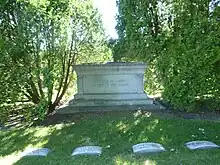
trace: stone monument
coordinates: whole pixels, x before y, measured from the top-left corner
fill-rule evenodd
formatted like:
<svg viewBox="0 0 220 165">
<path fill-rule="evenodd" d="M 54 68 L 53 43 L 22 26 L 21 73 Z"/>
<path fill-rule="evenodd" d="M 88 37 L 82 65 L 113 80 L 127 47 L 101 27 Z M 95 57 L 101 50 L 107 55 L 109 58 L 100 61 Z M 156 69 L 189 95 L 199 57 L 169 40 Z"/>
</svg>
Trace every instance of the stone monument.
<svg viewBox="0 0 220 165">
<path fill-rule="evenodd" d="M 58 109 L 57 113 L 70 113 L 86 111 L 90 111 L 121 110 L 137 110 L 138 108 L 147 109 L 156 108 L 154 107 L 161 108 L 154 104 L 152 99 L 150 99 L 144 91 L 144 83 L 143 79 L 146 68 L 146 64 L 142 63 L 117 63 L 111 62 L 104 64 L 83 64 L 75 66 L 74 70 L 76 71 L 77 77 L 77 92 L 74 96 L 69 102 Z"/>
</svg>

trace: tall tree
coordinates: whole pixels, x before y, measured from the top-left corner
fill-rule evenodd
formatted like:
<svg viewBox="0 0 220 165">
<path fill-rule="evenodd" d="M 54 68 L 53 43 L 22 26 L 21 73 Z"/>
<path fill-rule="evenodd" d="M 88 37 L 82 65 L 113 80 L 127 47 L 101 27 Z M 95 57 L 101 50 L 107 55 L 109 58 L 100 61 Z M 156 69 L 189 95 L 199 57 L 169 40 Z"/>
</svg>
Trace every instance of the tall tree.
<svg viewBox="0 0 220 165">
<path fill-rule="evenodd" d="M 219 7 L 216 5 L 214 11 L 210 12 L 210 0 L 150 0 L 146 1 L 142 0 L 118 0 L 118 6 L 119 10 L 117 27 L 119 38 L 113 49 L 117 52 L 128 60 L 137 60 L 146 61 L 150 66 L 146 75 L 148 80 L 148 88 L 152 91 L 163 89 L 163 95 L 164 99 L 170 102 L 173 106 L 184 108 L 188 110 L 193 110 L 198 99 L 203 99 L 210 98 L 218 102 L 213 109 L 217 109 L 220 101 L 220 86 L 218 82 L 220 81 L 219 63 L 220 59 L 219 52 L 220 48 L 219 31 Z M 216 2 L 213 4 L 219 4 Z"/>
<path fill-rule="evenodd" d="M 1 81 L 0 94 L 1 115 L 7 116 L 11 112 L 6 108 L 10 105 L 17 105 L 18 102 L 31 102 L 36 106 L 27 113 L 43 118 L 47 114 L 52 113 L 63 97 L 69 85 L 73 80 L 73 75 L 72 71 L 75 64 L 83 62 L 100 61 L 108 60 L 109 57 L 105 43 L 105 36 L 100 17 L 96 9 L 93 8 L 92 1 L 64 0 L 52 1 L 54 0 L 1 0 L 0 5 L 0 68 Z"/>
</svg>

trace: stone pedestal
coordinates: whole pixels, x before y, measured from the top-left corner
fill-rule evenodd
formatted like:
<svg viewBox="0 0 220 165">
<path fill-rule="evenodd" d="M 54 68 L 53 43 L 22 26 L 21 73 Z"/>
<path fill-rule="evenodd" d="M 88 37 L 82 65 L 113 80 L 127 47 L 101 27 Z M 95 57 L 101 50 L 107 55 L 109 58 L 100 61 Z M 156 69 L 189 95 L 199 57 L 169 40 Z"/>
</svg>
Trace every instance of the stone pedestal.
<svg viewBox="0 0 220 165">
<path fill-rule="evenodd" d="M 144 86 L 143 81 L 144 74 L 146 67 L 146 65 L 142 63 L 108 63 L 106 64 L 88 64 L 76 65 L 75 69 L 77 76 L 77 93 L 72 100 L 71 100 L 65 105 L 58 109 L 58 113 L 71 113 L 85 111 L 124 110 L 135 109 L 139 107 L 154 107 L 153 101 L 148 97 L 144 91 L 143 86 Z"/>
</svg>

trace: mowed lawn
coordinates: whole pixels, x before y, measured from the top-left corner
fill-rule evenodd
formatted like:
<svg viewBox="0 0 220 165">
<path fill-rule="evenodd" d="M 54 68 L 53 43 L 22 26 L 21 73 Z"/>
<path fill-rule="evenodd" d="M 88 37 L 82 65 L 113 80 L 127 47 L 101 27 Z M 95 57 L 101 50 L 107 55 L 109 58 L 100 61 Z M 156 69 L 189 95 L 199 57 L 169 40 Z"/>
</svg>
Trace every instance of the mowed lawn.
<svg viewBox="0 0 220 165">
<path fill-rule="evenodd" d="M 10 164 L 19 165 L 81 165 L 88 165 L 92 164 L 103 165 L 107 164 L 126 165 L 134 164 L 151 165 L 220 165 L 220 149 L 215 149 L 191 151 L 184 146 L 184 143 L 193 140 L 208 140 L 220 145 L 220 122 L 213 122 L 198 120 L 188 120 L 177 118 L 170 118 L 162 117 L 148 113 L 134 112 L 136 113 L 107 113 L 103 115 L 88 116 L 76 121 L 64 124 L 64 123 L 47 126 L 41 126 L 22 129 L 13 129 L 5 131 L 0 131 L 0 165 L 6 165 Z M 167 151 L 162 153 L 150 155 L 134 155 L 132 152 L 132 145 L 142 142 L 156 142 L 161 144 L 165 147 Z M 94 156 L 84 156 L 70 157 L 73 149 L 83 145 L 98 145 L 103 147 L 103 153 L 100 157 Z M 24 157 L 18 156 L 22 151 L 31 147 L 44 147 L 49 148 L 52 150 L 47 157 Z"/>
</svg>

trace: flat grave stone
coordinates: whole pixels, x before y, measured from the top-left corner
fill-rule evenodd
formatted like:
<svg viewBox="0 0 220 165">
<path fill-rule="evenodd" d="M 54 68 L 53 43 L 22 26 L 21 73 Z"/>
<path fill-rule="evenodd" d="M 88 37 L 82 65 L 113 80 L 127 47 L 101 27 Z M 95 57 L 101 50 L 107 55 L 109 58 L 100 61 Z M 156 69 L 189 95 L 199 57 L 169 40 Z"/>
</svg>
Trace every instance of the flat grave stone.
<svg viewBox="0 0 220 165">
<path fill-rule="evenodd" d="M 79 155 L 96 155 L 100 156 L 102 152 L 102 148 L 98 146 L 81 146 L 83 147 L 79 147 L 75 149 L 74 150 L 72 154 L 72 156 Z"/>
<path fill-rule="evenodd" d="M 190 150 L 205 149 L 215 148 L 219 148 L 220 146 L 219 146 L 212 142 L 208 141 L 193 141 L 185 143 L 186 147 L 190 149 Z"/>
<path fill-rule="evenodd" d="M 138 154 L 157 153 L 166 151 L 164 147 L 161 144 L 157 143 L 147 142 L 149 143 L 140 143 L 132 146 L 133 152 L 133 153 Z"/>
<path fill-rule="evenodd" d="M 47 156 L 48 154 L 51 150 L 47 148 L 32 148 L 28 149 L 22 152 L 21 154 L 22 158 L 24 156 Z"/>
</svg>

